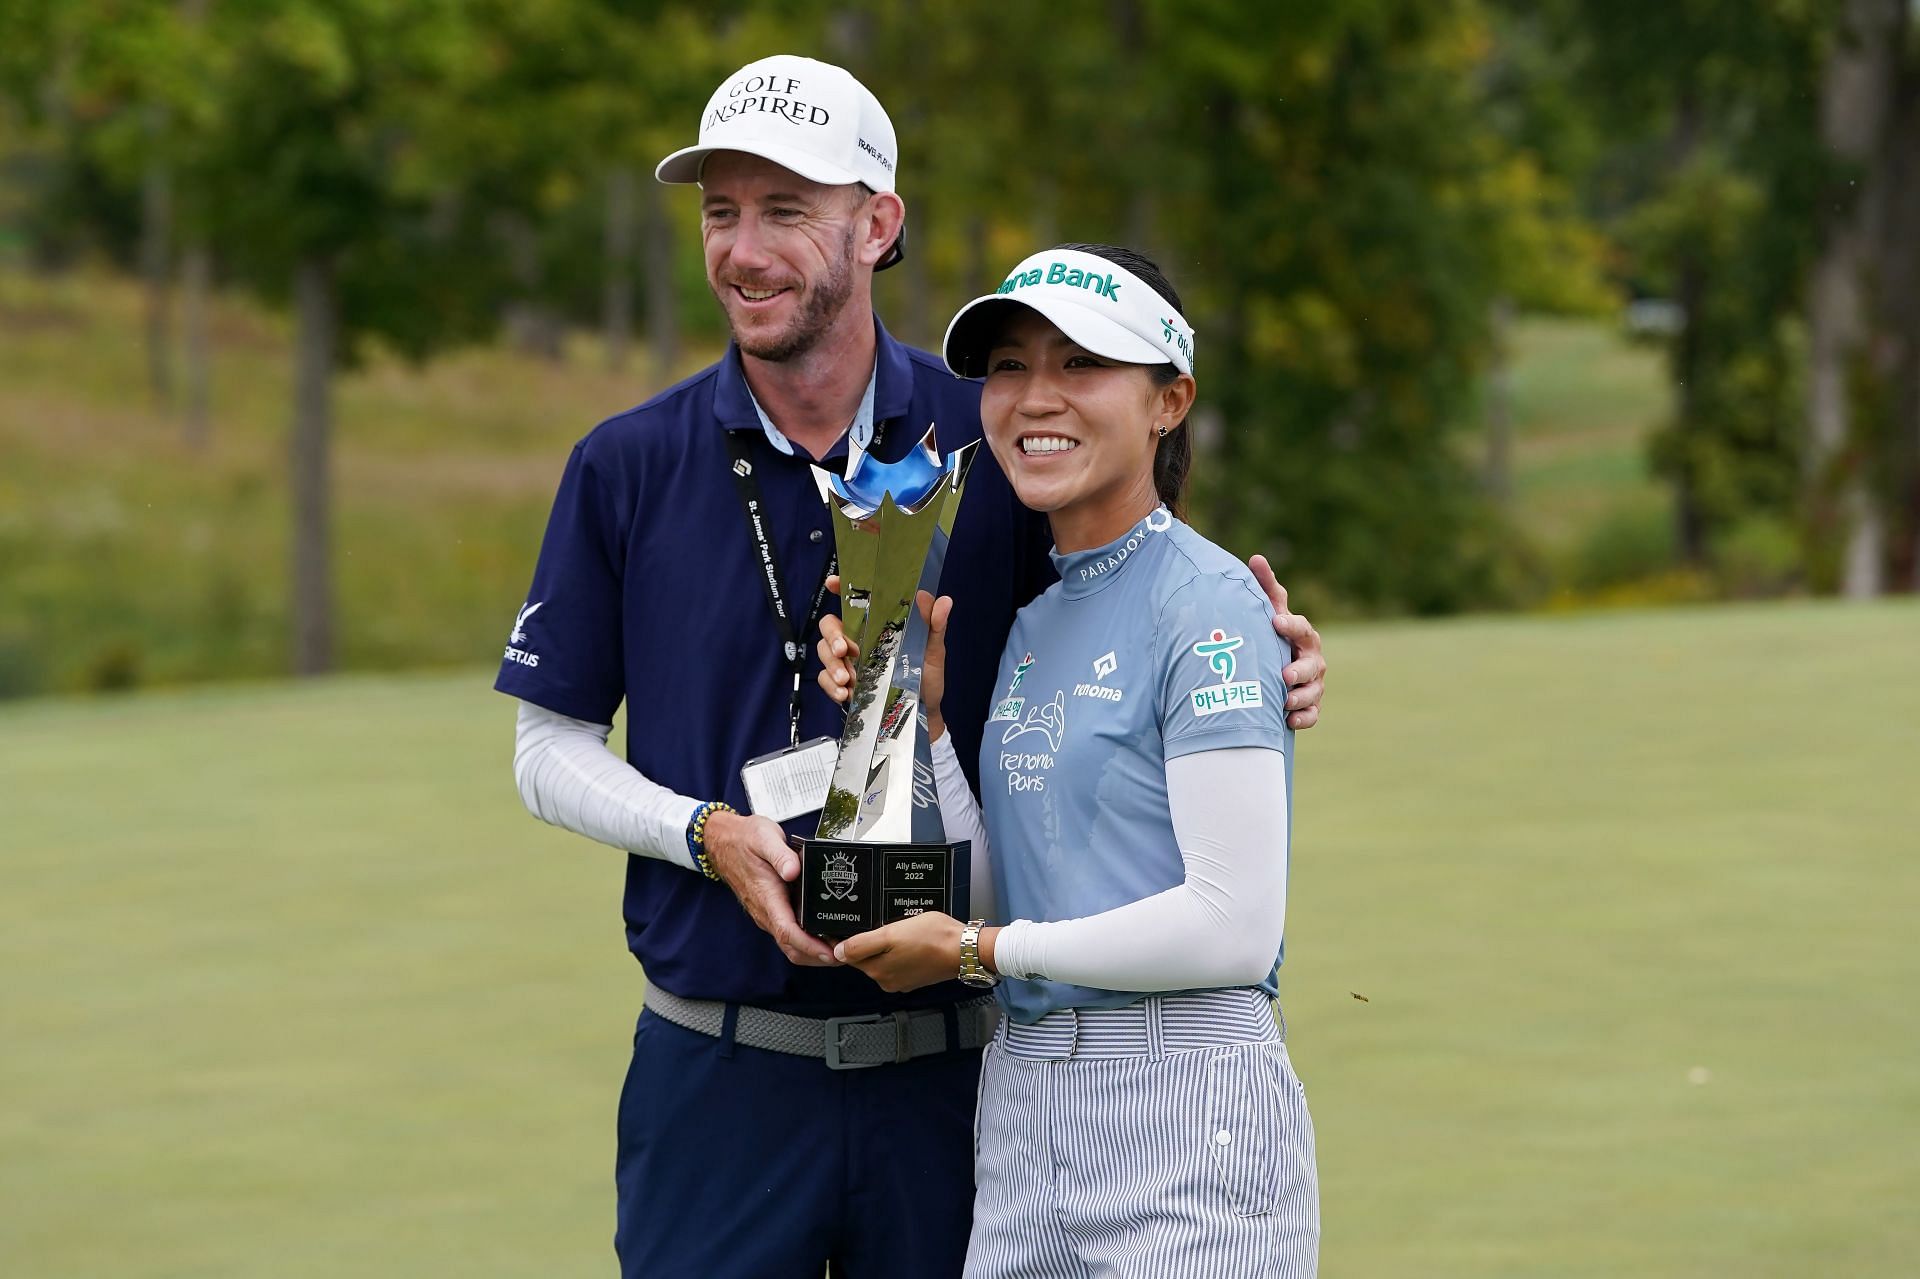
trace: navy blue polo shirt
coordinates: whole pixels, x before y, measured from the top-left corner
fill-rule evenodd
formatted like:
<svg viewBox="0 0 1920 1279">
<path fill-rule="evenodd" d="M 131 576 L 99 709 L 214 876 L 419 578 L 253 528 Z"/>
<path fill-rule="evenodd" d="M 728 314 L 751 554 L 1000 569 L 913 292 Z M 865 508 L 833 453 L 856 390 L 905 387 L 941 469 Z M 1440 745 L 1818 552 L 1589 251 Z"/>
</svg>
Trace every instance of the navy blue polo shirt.
<svg viewBox="0 0 1920 1279">
<path fill-rule="evenodd" d="M 735 482 L 726 432 L 747 440 L 791 609 L 804 611 L 828 566 L 834 538 L 806 457 L 783 455 L 767 440 L 745 381 L 737 348 L 719 362 L 644 404 L 601 423 L 574 448 L 562 479 L 518 630 L 538 666 L 503 660 L 496 689 L 570 717 L 609 724 L 623 699 L 628 709 L 627 759 L 643 774 L 680 794 L 748 807 L 739 771 L 745 760 L 787 745 L 791 681 L 779 634 L 760 583 L 757 554 Z M 675 864 L 630 856 L 623 904 L 629 945 L 653 982 L 683 997 L 730 1000 L 818 1016 L 927 1005 L 968 993 L 958 984 L 891 997 L 858 970 L 795 967 L 750 919 L 727 887 Z M 977 450 L 958 511 L 940 588 L 954 599 L 944 711 L 960 759 L 974 766 L 1001 650 L 1017 610 L 1054 580 L 1046 519 L 1022 507 L 988 449 Z M 980 438 L 979 383 L 956 378 L 936 356 L 897 343 L 877 324 L 873 454 L 886 461 L 902 456 L 934 422 L 943 454 Z M 817 629 L 809 626 L 800 737 L 839 736 L 844 714 L 815 684 Z M 816 813 L 785 824 L 791 833 L 812 835 Z M 844 437 L 828 460 L 844 465 Z"/>
</svg>

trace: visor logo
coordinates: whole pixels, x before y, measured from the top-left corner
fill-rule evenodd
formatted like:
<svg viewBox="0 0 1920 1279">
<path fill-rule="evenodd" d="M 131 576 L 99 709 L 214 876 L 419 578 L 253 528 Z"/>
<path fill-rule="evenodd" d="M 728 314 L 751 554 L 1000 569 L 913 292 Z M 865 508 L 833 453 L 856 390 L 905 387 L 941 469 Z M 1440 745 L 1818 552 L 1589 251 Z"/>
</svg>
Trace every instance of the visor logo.
<svg viewBox="0 0 1920 1279">
<path fill-rule="evenodd" d="M 1093 292 L 1098 296 L 1117 302 L 1120 285 L 1116 283 L 1112 273 L 1101 274 L 1072 267 L 1066 263 L 1056 261 L 1047 264 L 1044 271 L 1039 267 L 1011 276 L 995 291 L 999 294 L 1007 294 L 1023 288 L 1046 284 L 1085 289 Z"/>
</svg>

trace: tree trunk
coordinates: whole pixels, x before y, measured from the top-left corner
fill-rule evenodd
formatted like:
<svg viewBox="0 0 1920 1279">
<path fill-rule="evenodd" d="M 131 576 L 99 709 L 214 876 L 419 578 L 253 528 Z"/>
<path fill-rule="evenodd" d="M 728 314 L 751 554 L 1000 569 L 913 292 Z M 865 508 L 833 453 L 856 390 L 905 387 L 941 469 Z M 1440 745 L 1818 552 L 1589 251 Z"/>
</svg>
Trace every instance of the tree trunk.
<svg viewBox="0 0 1920 1279">
<path fill-rule="evenodd" d="M 1707 275 L 1696 257 L 1682 263 L 1678 273 L 1677 302 L 1682 314 L 1682 328 L 1677 338 L 1674 364 L 1678 386 L 1677 418 L 1680 435 L 1674 479 L 1676 484 L 1674 513 L 1676 550 L 1683 563 L 1696 566 L 1704 562 L 1706 554 L 1705 518 L 1700 506 L 1692 440 L 1696 432 L 1702 359 L 1700 318 L 1708 293 Z"/>
<path fill-rule="evenodd" d="M 1682 326 L 1673 349 L 1673 370 L 1678 393 L 1674 521 L 1676 552 L 1684 564 L 1700 565 L 1706 557 L 1704 517 L 1700 508 L 1691 442 L 1696 432 L 1701 365 L 1703 361 L 1701 316 L 1708 293 L 1706 275 L 1699 253 L 1683 248 L 1683 258 L 1676 266 L 1676 301 L 1680 309 Z M 1670 171 L 1678 174 L 1691 160 L 1703 131 L 1702 111 L 1694 85 L 1683 84 L 1679 91 L 1675 128 L 1670 143 Z"/>
<path fill-rule="evenodd" d="M 1890 151 L 1885 169 L 1892 194 L 1882 229 L 1885 243 L 1883 301 L 1891 306 L 1886 323 L 1895 351 L 1892 415 L 1904 464 L 1898 491 L 1904 495 L 1907 536 L 1903 540 L 1899 582 L 1906 591 L 1920 591 L 1920 242 L 1911 229 L 1920 226 L 1920 65 L 1908 64 L 1901 78 L 1897 123 L 1890 136 Z"/>
<path fill-rule="evenodd" d="M 658 182 L 643 179 L 639 184 L 643 241 L 643 273 L 648 341 L 651 348 L 654 380 L 658 388 L 672 383 L 680 356 L 673 228 Z"/>
<path fill-rule="evenodd" d="M 622 165 L 608 173 L 604 233 L 605 278 L 603 298 L 603 323 L 606 365 L 611 372 L 624 368 L 632 333 L 633 291 L 632 271 L 635 179 L 632 168 Z"/>
<path fill-rule="evenodd" d="M 551 306 L 545 300 L 544 260 L 538 232 L 528 217 L 517 211 L 501 213 L 493 221 L 494 230 L 504 244 L 509 271 L 520 294 L 502 306 L 502 319 L 507 341 L 513 348 L 557 362 L 563 358 L 563 327 Z"/>
<path fill-rule="evenodd" d="M 166 127 L 166 114 L 159 106 L 147 106 L 142 113 L 147 152 L 142 181 L 140 264 L 145 290 L 145 338 L 149 391 L 155 407 L 165 412 L 172 398 L 171 278 L 170 247 L 173 231 L 172 176 L 161 150 Z"/>
<path fill-rule="evenodd" d="M 1512 494 L 1511 463 L 1512 435 L 1512 372 L 1510 339 L 1514 307 L 1511 297 L 1495 298 L 1491 308 L 1492 361 L 1485 380 L 1485 421 L 1487 442 L 1484 482 L 1487 493 L 1503 506 L 1510 501 Z"/>
<path fill-rule="evenodd" d="M 182 316 L 184 332 L 184 401 L 183 438 L 187 446 L 194 451 L 203 451 L 210 441 L 210 344 L 208 311 L 212 271 L 210 250 L 203 242 L 188 244 L 182 255 Z"/>
<path fill-rule="evenodd" d="M 1840 590 L 1849 598 L 1866 598 L 1882 591 L 1883 537 L 1881 514 L 1868 481 L 1864 442 L 1857 438 L 1853 399 L 1855 378 L 1864 372 L 1870 334 L 1867 281 L 1878 236 L 1877 218 L 1884 176 L 1875 170 L 1889 121 L 1897 47 L 1892 40 L 1901 23 L 1904 0 L 1845 0 L 1838 32 L 1822 76 L 1820 126 L 1823 143 L 1847 175 L 1847 186 L 1836 187 L 1821 252 L 1809 283 L 1808 445 L 1807 478 L 1815 529 L 1836 533 L 1842 542 Z"/>
<path fill-rule="evenodd" d="M 295 282 L 296 330 L 294 413 L 290 453 L 290 490 L 292 502 L 292 670 L 299 676 L 327 672 L 333 664 L 332 589 L 330 570 L 330 483 L 331 379 L 334 370 L 338 323 L 331 262 L 310 256 L 298 265 Z"/>
</svg>

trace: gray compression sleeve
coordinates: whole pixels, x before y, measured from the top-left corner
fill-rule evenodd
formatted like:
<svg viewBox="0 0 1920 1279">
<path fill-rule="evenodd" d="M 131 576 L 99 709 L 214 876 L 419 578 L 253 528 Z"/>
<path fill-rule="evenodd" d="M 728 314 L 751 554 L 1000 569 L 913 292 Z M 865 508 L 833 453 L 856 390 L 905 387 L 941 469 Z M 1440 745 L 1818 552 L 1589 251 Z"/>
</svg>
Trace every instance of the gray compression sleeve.
<svg viewBox="0 0 1920 1279">
<path fill-rule="evenodd" d="M 514 767 L 516 782 L 526 808 L 541 820 L 618 848 L 696 869 L 686 844 L 686 828 L 701 801 L 682 796 L 648 779 L 605 746 L 612 726 L 587 723 L 521 700 L 517 722 Z"/>
<path fill-rule="evenodd" d="M 1014 921 L 997 936 L 994 966 L 1003 974 L 1125 991 L 1161 991 L 1255 985 L 1269 977 L 1283 935 L 1288 861 L 1288 801 L 1284 755 L 1270 748 L 1242 747 L 1189 754 L 1166 763 L 1172 822 L 1186 872 L 1182 885 L 1096 915 L 1059 922 Z"/>
<path fill-rule="evenodd" d="M 995 905 L 990 850 L 981 812 L 955 751 L 952 735 L 949 731 L 930 744 L 943 827 L 948 841 L 971 840 L 969 917 L 995 921 Z"/>
</svg>

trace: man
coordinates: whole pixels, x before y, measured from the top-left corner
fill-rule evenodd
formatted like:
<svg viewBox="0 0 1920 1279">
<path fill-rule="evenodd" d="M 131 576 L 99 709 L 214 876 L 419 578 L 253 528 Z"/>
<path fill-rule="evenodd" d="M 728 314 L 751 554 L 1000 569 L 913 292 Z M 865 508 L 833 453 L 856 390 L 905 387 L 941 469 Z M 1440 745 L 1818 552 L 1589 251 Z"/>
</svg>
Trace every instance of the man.
<svg viewBox="0 0 1920 1279">
<path fill-rule="evenodd" d="M 661 161 L 660 181 L 700 184 L 705 270 L 735 339 L 721 362 L 597 428 L 576 446 L 563 477 L 528 599 L 517 616 L 496 687 L 521 700 L 515 778 L 535 815 L 629 852 L 624 909 L 629 943 L 649 983 L 619 1110 L 617 1250 L 624 1275 L 796 1276 L 958 1275 L 965 1251 L 972 1194 L 970 1134 L 980 1046 L 992 1030 L 992 1003 L 958 983 L 891 997 L 796 926 L 785 887 L 799 867 L 778 823 L 746 812 L 741 765 L 800 740 L 840 734 L 841 712 L 815 687 L 813 646 L 833 541 L 808 465 L 843 467 L 856 450 L 896 459 L 934 423 L 942 452 L 980 438 L 978 384 L 952 378 L 938 358 L 893 342 L 872 313 L 871 274 L 899 260 L 905 211 L 895 189 L 896 136 L 878 101 L 843 69 L 784 55 L 742 67 L 713 94 L 696 145 Z M 1015 611 L 1051 581 L 1046 521 L 1021 507 L 989 455 L 980 450 L 957 517 L 940 589 L 953 597 L 946 702 L 960 759 L 975 759 L 997 659 Z M 1313 628 L 1283 607 L 1275 624 L 1303 656 L 1290 671 L 1297 728 L 1316 719 L 1323 665 Z M 626 762 L 604 745 L 622 699 L 630 716 Z M 811 835 L 811 813 L 786 825 Z"/>
</svg>

